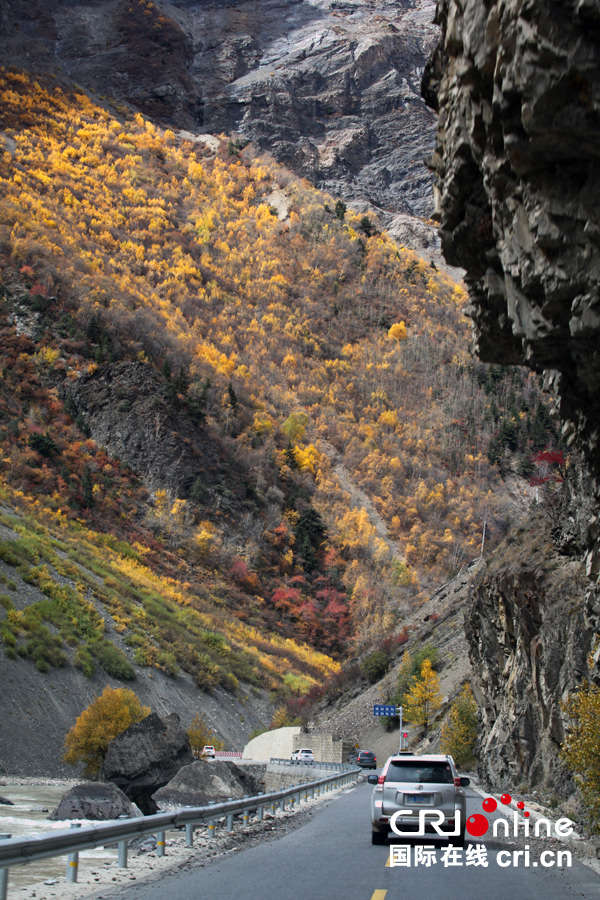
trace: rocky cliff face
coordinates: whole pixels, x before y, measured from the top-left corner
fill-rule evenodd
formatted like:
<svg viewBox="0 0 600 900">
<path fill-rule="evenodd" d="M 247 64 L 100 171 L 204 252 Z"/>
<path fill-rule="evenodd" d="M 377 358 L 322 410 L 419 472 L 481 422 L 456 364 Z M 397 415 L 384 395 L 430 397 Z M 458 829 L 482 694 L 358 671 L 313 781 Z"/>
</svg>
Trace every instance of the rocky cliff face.
<svg viewBox="0 0 600 900">
<path fill-rule="evenodd" d="M 387 226 L 397 214 L 427 216 L 431 213 L 431 178 L 422 165 L 422 157 L 433 145 L 435 120 L 420 96 L 419 82 L 426 59 L 439 33 L 432 23 L 434 0 L 387 0 L 376 4 L 363 0 L 245 0 L 176 0 L 172 2 L 133 0 L 0 0 L 0 63 L 14 63 L 36 72 L 53 71 L 103 95 L 123 100 L 164 123 L 199 132 L 236 132 L 271 152 L 295 172 L 358 207 L 379 209 Z M 433 248 L 432 233 L 398 220 L 394 223 L 399 233 Z"/>
<path fill-rule="evenodd" d="M 569 777 L 558 760 L 557 751 L 564 738 L 565 724 L 559 702 L 579 684 L 586 673 L 591 634 L 584 624 L 585 571 L 582 562 L 559 554 L 553 544 L 545 513 L 539 510 L 522 526 L 515 530 L 478 573 L 471 587 L 466 620 L 466 633 L 473 670 L 472 684 L 481 712 L 483 725 L 479 747 L 479 773 L 491 787 L 499 789 L 527 784 L 562 794 L 568 791 Z"/>
<path fill-rule="evenodd" d="M 444 252 L 450 264 L 464 266 L 471 299 L 469 310 L 479 357 L 490 362 L 527 365 L 543 373 L 556 401 L 568 447 L 580 449 L 591 477 L 585 497 L 593 502 L 587 521 L 577 524 L 570 552 L 577 554 L 581 543 L 589 582 L 584 616 L 591 633 L 600 627 L 600 525 L 598 514 L 600 487 L 600 415 L 596 397 L 600 386 L 600 303 L 598 292 L 600 217 L 598 199 L 600 188 L 600 3 L 596 0 L 568 0 L 562 3 L 539 3 L 532 0 L 438 0 L 436 17 L 443 35 L 427 66 L 422 84 L 424 97 L 439 114 L 436 150 L 428 162 L 436 175 L 435 196 Z M 535 681 L 540 670 L 535 654 L 545 658 L 542 669 L 553 670 L 552 653 L 567 654 L 556 671 L 557 691 L 567 689 L 566 669 L 582 675 L 575 646 L 557 651 L 558 643 L 573 633 L 564 615 L 574 593 L 563 594 L 564 612 L 537 600 L 535 611 L 523 594 L 541 596 L 541 582 L 533 569 L 526 578 L 525 567 L 520 573 L 507 569 L 503 581 L 500 574 L 476 591 L 469 627 L 478 669 L 487 748 L 493 737 L 512 732 L 503 763 L 487 760 L 483 765 L 499 779 L 526 756 L 529 772 L 538 771 L 538 752 L 544 742 L 560 740 L 560 725 L 544 699 L 548 687 Z M 505 713 L 494 726 L 501 670 L 505 670 Z M 525 663 L 515 648 L 530 646 L 533 638 L 536 642 Z M 487 620 L 487 647 L 479 624 Z M 570 509 L 582 504 L 575 495 L 570 502 Z M 528 622 L 533 622 L 541 617 L 533 635 Z M 567 549 L 570 541 L 563 535 L 561 550 Z M 524 726 L 510 725 L 511 716 Z M 532 576 L 536 586 L 524 586 Z"/>
<path fill-rule="evenodd" d="M 203 424 L 203 413 L 197 412 L 195 416 L 168 391 L 169 386 L 165 380 L 144 363 L 122 361 L 100 367 L 91 375 L 84 375 L 69 390 L 69 394 L 93 434 L 96 441 L 128 465 L 140 476 L 151 491 L 166 487 L 174 496 L 185 498 L 192 496 L 218 509 L 226 502 L 241 505 L 252 492 L 250 474 L 242 463 L 231 459 L 232 451 L 215 430 Z"/>
</svg>

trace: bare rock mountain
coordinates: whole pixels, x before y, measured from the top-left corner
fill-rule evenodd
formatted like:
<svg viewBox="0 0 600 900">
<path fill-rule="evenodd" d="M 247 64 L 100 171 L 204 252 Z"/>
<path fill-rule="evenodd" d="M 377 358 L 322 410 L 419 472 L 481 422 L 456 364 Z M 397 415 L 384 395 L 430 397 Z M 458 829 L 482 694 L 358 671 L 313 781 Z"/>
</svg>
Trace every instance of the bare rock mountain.
<svg viewBox="0 0 600 900">
<path fill-rule="evenodd" d="M 598 281 L 600 262 L 600 0 L 566 0 L 562 3 L 527 0 L 438 0 L 436 17 L 443 35 L 427 66 L 423 81 L 423 96 L 439 113 L 437 145 L 429 163 L 436 176 L 436 214 L 440 221 L 443 249 L 449 264 L 465 267 L 475 339 L 480 358 L 492 363 L 528 365 L 542 374 L 554 395 L 567 445 L 582 452 L 589 475 L 565 501 L 564 527 L 555 528 L 555 546 L 562 555 L 582 559 L 588 577 L 586 607 L 580 612 L 574 584 L 553 600 L 550 587 L 560 583 L 533 560 L 517 574 L 507 563 L 503 573 L 489 574 L 476 590 L 470 611 L 469 632 L 484 720 L 484 746 L 496 750 L 481 763 L 489 779 L 498 786 L 521 767 L 534 778 L 547 778 L 551 765 L 540 748 L 556 748 L 562 729 L 558 699 L 583 676 L 585 653 L 600 629 L 600 411 L 597 400 L 600 383 L 600 323 Z M 594 678 L 599 675 L 597 652 Z"/>
<path fill-rule="evenodd" d="M 423 155 L 433 147 L 435 118 L 420 97 L 420 79 L 426 59 L 439 33 L 432 23 L 434 0 L 254 0 L 172 0 L 0 0 L 0 61 L 74 80 L 100 95 L 127 101 L 156 120 L 196 132 L 235 133 L 272 152 L 286 166 L 360 209 L 377 208 L 387 226 L 397 214 L 428 217 L 431 210 L 431 177 L 422 164 Z M 405 228 L 401 221 L 395 223 L 399 233 L 432 245 L 432 232 Z"/>
</svg>

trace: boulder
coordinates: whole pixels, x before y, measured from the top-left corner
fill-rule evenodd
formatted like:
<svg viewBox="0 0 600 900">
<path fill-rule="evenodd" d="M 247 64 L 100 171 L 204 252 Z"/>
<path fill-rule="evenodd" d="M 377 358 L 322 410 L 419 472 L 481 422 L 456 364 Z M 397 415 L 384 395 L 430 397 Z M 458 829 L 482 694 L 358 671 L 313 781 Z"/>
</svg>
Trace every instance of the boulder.
<svg viewBox="0 0 600 900">
<path fill-rule="evenodd" d="M 130 817 L 138 817 L 142 815 L 140 809 L 115 785 L 111 783 L 85 782 L 73 787 L 64 794 L 58 805 L 47 818 L 54 821 L 75 819 L 106 820 L 115 819 L 122 815 Z"/>
<path fill-rule="evenodd" d="M 7 798 L 0 796 L 0 805 L 7 805 L 11 806 L 15 804 Z"/>
<path fill-rule="evenodd" d="M 263 790 L 261 782 L 243 768 L 228 760 L 199 760 L 182 768 L 172 780 L 153 795 L 153 800 L 162 811 L 169 811 L 186 806 L 206 806 L 211 801 L 223 802 L 228 799 L 239 799 L 246 795 L 255 795 Z"/>
<path fill-rule="evenodd" d="M 191 764 L 194 760 L 187 734 L 180 725 L 178 715 L 172 714 L 164 719 L 153 713 L 141 721 L 132 725 L 110 742 L 105 760 L 99 774 L 99 781 L 115 783 L 147 816 L 158 810 L 151 796 L 171 780 L 183 766 Z"/>
</svg>

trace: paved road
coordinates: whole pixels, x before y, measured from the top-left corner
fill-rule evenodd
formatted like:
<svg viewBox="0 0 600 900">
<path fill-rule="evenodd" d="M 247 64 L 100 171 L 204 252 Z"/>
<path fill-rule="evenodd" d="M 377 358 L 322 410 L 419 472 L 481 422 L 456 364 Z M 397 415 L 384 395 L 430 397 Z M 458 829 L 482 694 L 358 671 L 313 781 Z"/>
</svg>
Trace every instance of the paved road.
<svg viewBox="0 0 600 900">
<path fill-rule="evenodd" d="M 487 841 L 488 868 L 465 864 L 467 855 L 463 851 L 463 866 L 445 867 L 441 857 L 446 845 L 441 840 L 436 853 L 437 863 L 428 866 L 409 867 L 386 867 L 389 857 L 389 847 L 371 845 L 369 805 L 372 788 L 364 783 L 333 798 L 319 810 L 307 824 L 273 842 L 265 843 L 231 855 L 191 873 L 165 876 L 159 882 L 146 886 L 139 884 L 117 895 L 126 900 L 292 900 L 438 900 L 538 900 L 598 899 L 600 895 L 600 876 L 574 861 L 571 868 L 529 868 L 517 867 L 500 868 L 495 859 L 501 844 Z M 468 813 L 482 812 L 480 797 L 470 792 Z M 417 840 L 409 842 L 413 854 Z M 531 864 L 537 857 L 531 852 Z"/>
</svg>

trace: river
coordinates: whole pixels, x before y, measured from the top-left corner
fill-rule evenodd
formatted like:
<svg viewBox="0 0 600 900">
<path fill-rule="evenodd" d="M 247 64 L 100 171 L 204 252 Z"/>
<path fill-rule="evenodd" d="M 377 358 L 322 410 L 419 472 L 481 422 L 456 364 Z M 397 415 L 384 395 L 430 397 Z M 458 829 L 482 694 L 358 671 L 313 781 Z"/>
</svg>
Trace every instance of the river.
<svg viewBox="0 0 600 900">
<path fill-rule="evenodd" d="M 56 807 L 68 787 L 64 784 L 59 786 L 46 784 L 16 785 L 0 785 L 0 794 L 13 802 L 14 806 L 0 805 L 0 833 L 9 833 L 14 837 L 39 835 L 52 830 L 62 830 L 70 828 L 70 821 L 50 822 L 47 817 L 50 811 Z M 67 855 L 35 862 L 24 866 L 12 867 L 9 872 L 9 888 L 21 888 L 40 882 L 46 882 L 53 878 L 64 882 L 67 865 Z M 81 871 L 95 870 L 107 864 L 113 864 L 117 857 L 117 850 L 92 849 L 79 854 L 79 867 Z"/>
</svg>

